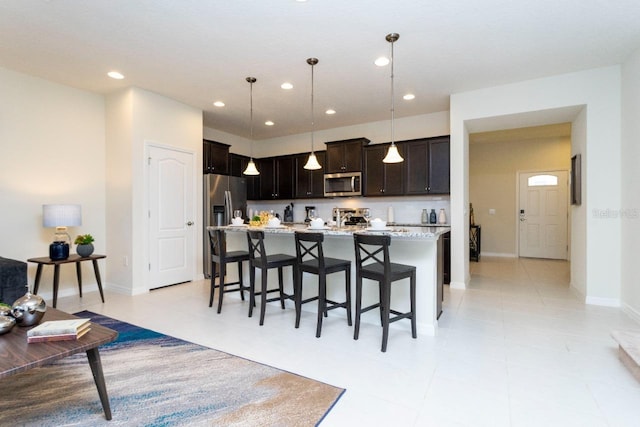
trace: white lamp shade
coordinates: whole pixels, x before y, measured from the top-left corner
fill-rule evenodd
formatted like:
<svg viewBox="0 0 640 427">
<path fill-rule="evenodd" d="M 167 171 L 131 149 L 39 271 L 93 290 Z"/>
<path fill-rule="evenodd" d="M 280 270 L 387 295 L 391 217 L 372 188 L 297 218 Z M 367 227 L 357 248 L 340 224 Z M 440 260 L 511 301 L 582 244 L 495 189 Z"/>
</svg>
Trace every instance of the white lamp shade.
<svg viewBox="0 0 640 427">
<path fill-rule="evenodd" d="M 309 170 L 317 170 L 322 168 L 322 167 L 317 160 L 317 159 L 314 153 L 312 152 L 309 156 L 309 157 L 305 165 L 304 164 L 304 169 Z"/>
<path fill-rule="evenodd" d="M 383 160 L 384 163 L 399 163 L 404 161 L 404 160 L 399 153 L 396 145 L 392 144 L 389 148 L 387 154 Z"/>
<path fill-rule="evenodd" d="M 77 204 L 68 205 L 53 204 L 43 205 L 43 227 L 55 227 L 78 226 L 82 225 L 81 209 L 81 205 Z"/>
<path fill-rule="evenodd" d="M 243 174 L 248 175 L 259 175 L 259 171 L 258 171 L 254 162 L 253 159 L 250 159 L 249 163 L 248 163 L 246 168 L 243 173 Z"/>
</svg>

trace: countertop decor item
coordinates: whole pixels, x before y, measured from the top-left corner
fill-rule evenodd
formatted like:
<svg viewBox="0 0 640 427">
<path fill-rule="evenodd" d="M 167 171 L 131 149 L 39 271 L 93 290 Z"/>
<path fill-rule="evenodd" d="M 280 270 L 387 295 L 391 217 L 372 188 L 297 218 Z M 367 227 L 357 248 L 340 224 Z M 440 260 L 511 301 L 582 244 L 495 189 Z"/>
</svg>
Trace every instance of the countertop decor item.
<svg viewBox="0 0 640 427">
<path fill-rule="evenodd" d="M 87 234 L 83 235 L 78 235 L 74 242 L 77 246 L 76 251 L 79 256 L 84 257 L 90 256 L 94 251 L 93 241 L 95 241 L 91 234 Z"/>
<path fill-rule="evenodd" d="M 15 301 L 12 306 L 12 314 L 15 319 L 17 324 L 21 326 L 31 326 L 39 323 L 46 311 L 46 303 L 43 298 L 37 295 L 27 292 L 24 296 Z"/>
<path fill-rule="evenodd" d="M 428 224 L 429 222 L 429 216 L 427 208 L 422 210 L 421 219 L 421 223 L 424 224 Z"/>
<path fill-rule="evenodd" d="M 444 208 L 441 208 L 439 212 L 438 220 L 438 224 L 445 224 L 447 223 L 447 219 L 446 212 Z"/>
<path fill-rule="evenodd" d="M 16 322 L 14 318 L 10 316 L 6 315 L 0 315 L 0 335 L 1 335 L 8 332 L 15 326 Z"/>
<path fill-rule="evenodd" d="M 435 209 L 431 209 L 431 211 L 429 215 L 429 223 L 432 224 L 436 224 L 437 220 L 437 218 L 436 214 Z"/>
</svg>

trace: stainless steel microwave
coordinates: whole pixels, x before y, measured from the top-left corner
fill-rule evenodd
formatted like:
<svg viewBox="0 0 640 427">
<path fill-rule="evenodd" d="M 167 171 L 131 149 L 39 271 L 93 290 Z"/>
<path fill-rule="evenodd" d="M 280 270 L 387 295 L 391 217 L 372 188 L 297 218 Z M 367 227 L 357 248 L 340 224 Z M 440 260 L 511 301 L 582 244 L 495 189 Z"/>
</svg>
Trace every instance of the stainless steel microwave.
<svg viewBox="0 0 640 427">
<path fill-rule="evenodd" d="M 344 173 L 340 173 L 324 174 L 324 193 L 325 197 L 348 196 L 358 196 L 362 195 L 362 176 L 361 172 L 348 172 Z"/>
</svg>

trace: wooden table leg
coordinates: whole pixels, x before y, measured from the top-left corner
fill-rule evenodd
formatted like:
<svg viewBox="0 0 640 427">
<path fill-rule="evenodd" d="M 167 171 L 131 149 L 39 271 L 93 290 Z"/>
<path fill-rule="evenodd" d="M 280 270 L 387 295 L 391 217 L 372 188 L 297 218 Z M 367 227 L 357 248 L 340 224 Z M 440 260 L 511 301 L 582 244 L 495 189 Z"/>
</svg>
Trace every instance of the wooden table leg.
<svg viewBox="0 0 640 427">
<path fill-rule="evenodd" d="M 103 304 L 104 302 L 104 298 L 102 285 L 101 280 L 98 263 L 96 259 L 94 259 L 93 261 L 92 259 L 96 279 L 100 294 Z"/>
<path fill-rule="evenodd" d="M 42 264 L 38 264 L 36 273 L 34 287 L 33 294 L 37 294 L 41 277 L 42 270 L 43 266 Z"/>
<path fill-rule="evenodd" d="M 81 268 L 81 264 L 80 262 L 76 262 L 76 271 L 78 284 L 79 290 L 79 296 L 82 297 L 82 281 Z"/>
<path fill-rule="evenodd" d="M 105 415 L 106 420 L 111 420 L 112 418 L 109 400 L 106 388 L 98 347 L 96 347 L 86 351 L 89 362 L 92 372 Z"/>
<path fill-rule="evenodd" d="M 59 264 L 55 264 L 57 265 L 54 265 L 54 272 L 53 293 L 53 308 L 56 308 L 58 292 L 59 282 L 59 276 L 60 268 Z"/>
</svg>

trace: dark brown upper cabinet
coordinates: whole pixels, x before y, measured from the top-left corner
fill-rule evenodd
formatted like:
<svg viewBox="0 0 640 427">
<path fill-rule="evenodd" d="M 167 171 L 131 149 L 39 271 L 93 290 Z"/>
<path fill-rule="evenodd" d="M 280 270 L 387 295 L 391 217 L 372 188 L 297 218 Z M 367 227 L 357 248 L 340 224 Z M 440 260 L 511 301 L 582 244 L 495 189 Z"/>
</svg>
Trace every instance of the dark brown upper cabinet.
<svg viewBox="0 0 640 427">
<path fill-rule="evenodd" d="M 440 137 L 426 138 L 403 142 L 401 145 L 403 147 L 405 160 L 405 194 L 409 195 L 432 194 L 450 194 L 450 140 L 449 136 L 442 136 Z"/>
<path fill-rule="evenodd" d="M 320 198 L 324 197 L 324 175 L 326 160 L 326 151 L 316 151 L 315 153 L 316 157 L 322 168 L 318 170 L 309 170 L 303 169 L 310 153 L 304 153 L 295 155 L 295 198 Z"/>
<path fill-rule="evenodd" d="M 227 175 L 229 174 L 229 145 L 209 140 L 203 140 L 203 174 L 213 174 L 211 173 Z"/>
<path fill-rule="evenodd" d="M 390 144 L 375 144 L 364 147 L 363 151 L 364 155 L 364 196 L 394 196 L 403 195 L 404 191 L 404 162 L 398 163 L 384 163 L 383 160 Z M 404 156 L 403 147 L 401 144 L 397 144 L 398 150 L 401 156 Z"/>
<path fill-rule="evenodd" d="M 347 140 L 326 142 L 327 149 L 326 152 L 326 160 L 325 173 L 358 172 L 362 172 L 362 153 L 363 147 L 367 145 L 370 141 L 366 138 L 356 138 Z"/>
<path fill-rule="evenodd" d="M 283 156 L 264 158 L 256 160 L 258 169 L 260 173 L 259 177 L 259 198 L 263 200 L 278 199 L 294 199 L 294 156 L 288 156 Z"/>
</svg>

